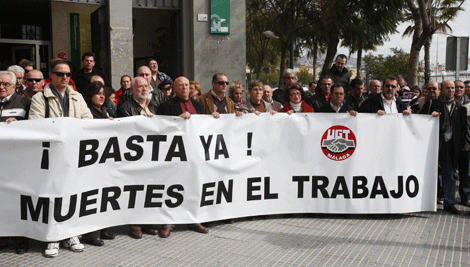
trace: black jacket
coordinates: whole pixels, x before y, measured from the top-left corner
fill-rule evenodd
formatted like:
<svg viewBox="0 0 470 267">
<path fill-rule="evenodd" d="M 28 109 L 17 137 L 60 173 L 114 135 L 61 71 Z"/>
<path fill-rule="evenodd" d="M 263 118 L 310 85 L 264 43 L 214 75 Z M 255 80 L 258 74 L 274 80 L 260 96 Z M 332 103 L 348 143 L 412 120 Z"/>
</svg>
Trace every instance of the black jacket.
<svg viewBox="0 0 470 267">
<path fill-rule="evenodd" d="M 332 77 L 335 84 L 338 83 L 342 84 L 343 87 L 345 91 L 345 93 L 349 91 L 349 87 L 350 77 L 347 69 L 345 68 L 342 69 L 342 72 L 339 72 L 336 68 L 334 63 L 333 66 L 328 70 L 321 74 L 324 75 L 328 75 Z"/>
<path fill-rule="evenodd" d="M 283 106 L 286 102 L 286 101 L 283 96 L 284 95 L 284 91 L 285 85 L 283 84 L 277 89 L 273 91 L 273 94 L 272 99 L 276 101 L 281 103 Z"/>
<path fill-rule="evenodd" d="M 26 97 L 19 95 L 15 92 L 13 93 L 8 101 L 0 104 L 0 122 L 5 122 L 8 118 L 12 117 L 18 120 L 23 120 L 28 119 L 28 117 L 31 101 Z"/>
<path fill-rule="evenodd" d="M 175 96 L 174 98 L 168 100 L 162 104 L 158 107 L 158 114 L 161 115 L 180 116 L 183 112 L 183 111 L 180 104 L 179 98 Z M 198 115 L 199 114 L 205 114 L 203 105 L 197 101 L 192 99 L 190 99 Z"/>
<path fill-rule="evenodd" d="M 83 68 L 73 73 L 72 78 L 79 93 L 84 94 L 84 92 L 86 88 L 90 83 L 91 77 L 94 75 L 98 75 L 103 78 L 104 82 L 105 80 L 105 85 L 110 85 L 110 83 L 106 76 L 105 76 L 104 72 L 99 69 L 95 67 L 94 66 L 91 73 L 84 73 Z"/>
<path fill-rule="evenodd" d="M 344 102 L 351 106 L 353 110 L 357 111 L 362 104 L 367 98 L 363 93 L 359 98 L 360 99 L 356 99 L 353 94 L 350 94 L 349 96 L 344 99 Z"/>
<path fill-rule="evenodd" d="M 325 97 L 322 92 L 318 92 L 312 96 L 305 101 L 308 104 L 313 108 L 315 112 L 328 103 Z"/>
<path fill-rule="evenodd" d="M 128 100 L 118 108 L 117 113 L 117 117 L 123 117 L 136 116 L 141 115 L 142 108 L 138 102 L 133 98 L 132 98 Z M 157 110 L 158 106 L 154 101 L 150 100 L 150 103 L 148 104 L 148 108 L 153 114 L 157 114 Z"/>
<path fill-rule="evenodd" d="M 327 104 L 323 106 L 315 112 L 326 113 L 336 113 L 336 111 L 331 107 L 330 103 L 327 103 Z M 343 104 L 340 109 L 338 113 L 345 113 L 350 111 L 353 110 L 351 106 L 343 102 Z"/>
<path fill-rule="evenodd" d="M 451 116 L 452 136 L 453 158 L 451 159 L 453 164 L 455 168 L 457 168 L 460 150 L 464 146 L 465 142 L 465 137 L 467 130 L 467 109 L 455 100 L 454 102 L 455 107 Z M 439 162 L 446 162 L 446 158 L 444 149 L 442 149 L 445 139 L 444 135 L 445 133 L 445 128 L 444 117 L 446 105 L 439 99 L 426 101 L 421 110 L 420 114 L 430 114 L 434 111 L 440 112 L 441 114 L 439 117 Z"/>
<path fill-rule="evenodd" d="M 374 95 L 365 100 L 361 106 L 359 108 L 358 112 L 365 113 L 376 113 L 380 110 L 384 110 L 384 107 L 382 99 L 382 93 L 381 93 Z M 405 105 L 399 98 L 396 98 L 396 103 L 398 112 L 401 113 L 405 110 L 406 110 L 406 106 Z"/>
</svg>

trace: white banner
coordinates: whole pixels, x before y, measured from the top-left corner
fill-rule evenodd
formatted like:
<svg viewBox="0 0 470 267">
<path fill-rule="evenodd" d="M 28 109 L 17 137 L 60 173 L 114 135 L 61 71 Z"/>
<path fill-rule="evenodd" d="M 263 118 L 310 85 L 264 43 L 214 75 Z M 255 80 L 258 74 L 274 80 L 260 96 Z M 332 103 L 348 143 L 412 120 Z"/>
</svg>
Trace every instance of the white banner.
<svg viewBox="0 0 470 267">
<path fill-rule="evenodd" d="M 1 213 L 0 236 L 24 236 L 45 241 L 54 241 L 108 227 L 129 224 L 193 223 L 267 214 L 306 213 L 403 213 L 436 210 L 438 135 L 438 120 L 427 115 L 383 115 L 359 114 L 355 117 L 345 114 L 264 114 L 260 115 L 246 114 L 240 117 L 224 115 L 217 119 L 210 116 L 196 115 L 187 120 L 177 117 L 157 116 L 149 118 L 143 116 L 113 120 L 81 120 L 66 118 L 26 121 L 0 124 L 0 209 Z"/>
</svg>

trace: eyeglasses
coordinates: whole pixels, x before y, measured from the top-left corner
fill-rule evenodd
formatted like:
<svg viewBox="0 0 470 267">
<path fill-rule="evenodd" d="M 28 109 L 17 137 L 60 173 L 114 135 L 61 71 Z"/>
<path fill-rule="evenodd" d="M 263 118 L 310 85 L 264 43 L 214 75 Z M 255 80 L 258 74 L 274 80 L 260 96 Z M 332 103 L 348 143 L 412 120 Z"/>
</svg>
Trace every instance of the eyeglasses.
<svg viewBox="0 0 470 267">
<path fill-rule="evenodd" d="M 42 81 L 44 79 L 39 78 L 35 79 L 36 78 L 28 78 L 27 81 L 29 82 L 33 82 L 34 81 L 38 83 Z"/>
<path fill-rule="evenodd" d="M 216 84 L 221 85 L 229 85 L 229 82 L 227 81 L 217 81 Z"/>
<path fill-rule="evenodd" d="M 4 83 L 0 82 L 0 88 L 1 86 L 8 87 L 12 85 L 13 84 L 8 83 Z"/>
<path fill-rule="evenodd" d="M 293 93 L 289 94 L 291 97 L 296 96 L 301 96 L 301 93 Z"/>
<path fill-rule="evenodd" d="M 68 77 L 71 77 L 71 72 L 53 72 L 54 74 L 60 77 L 63 77 L 64 75 Z"/>
<path fill-rule="evenodd" d="M 385 87 L 390 88 L 396 88 L 397 86 L 389 84 L 386 84 Z"/>
</svg>

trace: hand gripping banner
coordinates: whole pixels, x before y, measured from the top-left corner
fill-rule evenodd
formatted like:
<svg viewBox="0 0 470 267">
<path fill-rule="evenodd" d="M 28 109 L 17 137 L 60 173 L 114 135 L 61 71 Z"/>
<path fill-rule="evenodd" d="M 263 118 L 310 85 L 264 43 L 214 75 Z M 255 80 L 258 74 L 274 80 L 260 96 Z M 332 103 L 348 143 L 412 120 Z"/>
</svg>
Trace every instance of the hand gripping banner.
<svg viewBox="0 0 470 267">
<path fill-rule="evenodd" d="M 359 114 L 355 117 L 348 114 L 264 114 L 260 115 L 246 114 L 239 117 L 232 115 L 223 115 L 218 119 L 205 115 L 194 115 L 188 121 L 178 117 L 160 116 L 149 118 L 143 116 L 111 120 L 81 120 L 66 118 L 0 123 L 0 209 L 1 213 L 0 236 L 24 236 L 45 241 L 55 241 L 112 226 L 131 224 L 181 224 L 260 215 L 295 213 L 404 213 L 436 210 L 438 135 L 438 120 L 427 115 L 383 115 Z"/>
</svg>

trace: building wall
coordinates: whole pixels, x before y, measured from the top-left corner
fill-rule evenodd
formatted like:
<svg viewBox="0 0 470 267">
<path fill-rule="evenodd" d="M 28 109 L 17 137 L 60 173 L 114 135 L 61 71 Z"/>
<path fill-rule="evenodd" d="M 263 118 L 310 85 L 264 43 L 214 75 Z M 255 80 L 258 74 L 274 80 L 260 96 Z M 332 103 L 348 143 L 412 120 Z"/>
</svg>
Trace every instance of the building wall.
<svg viewBox="0 0 470 267">
<path fill-rule="evenodd" d="M 110 47 L 111 84 L 117 91 L 120 87 L 120 80 L 121 76 L 126 74 L 132 76 L 133 76 L 133 52 L 132 15 L 132 2 L 128 0 L 113 0 L 109 2 Z"/>
<path fill-rule="evenodd" d="M 203 93 L 209 91 L 212 87 L 211 83 L 213 74 L 220 72 L 225 73 L 230 81 L 237 80 L 246 83 L 246 22 L 245 1 L 231 1 L 231 22 L 230 34 L 210 34 L 210 0 L 194 0 L 191 7 L 192 13 L 187 16 L 183 14 L 183 18 L 186 18 L 191 21 L 192 27 L 188 27 L 193 32 L 188 36 L 185 34 L 184 38 L 192 37 L 192 42 L 188 45 L 185 41 L 184 52 L 185 57 L 192 55 L 193 62 L 190 62 L 193 71 L 187 70 L 190 78 L 200 82 Z M 205 22 L 201 22 L 197 21 L 198 14 L 207 14 L 209 19 Z M 188 25 L 183 22 L 183 27 Z M 192 1 L 182 1 L 186 3 Z"/>
<path fill-rule="evenodd" d="M 99 5 L 79 4 L 73 3 L 57 2 L 51 1 L 51 14 L 52 50 L 52 58 L 56 58 L 59 52 L 65 52 L 68 56 L 68 60 L 70 60 L 71 51 L 70 28 L 70 13 L 90 14 L 99 8 Z"/>
</svg>

